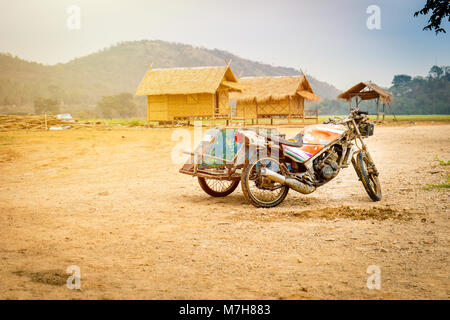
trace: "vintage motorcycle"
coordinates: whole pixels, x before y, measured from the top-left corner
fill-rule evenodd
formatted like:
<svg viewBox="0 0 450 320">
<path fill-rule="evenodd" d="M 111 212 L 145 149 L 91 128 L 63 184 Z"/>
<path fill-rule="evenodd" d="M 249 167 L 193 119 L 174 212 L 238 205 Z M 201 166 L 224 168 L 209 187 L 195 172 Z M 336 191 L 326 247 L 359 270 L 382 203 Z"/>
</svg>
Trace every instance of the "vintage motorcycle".
<svg viewBox="0 0 450 320">
<path fill-rule="evenodd" d="M 203 141 L 194 153 L 189 153 L 192 157 L 183 167 L 180 172 L 197 176 L 201 187 L 209 195 L 218 197 L 225 196 L 234 191 L 240 182 L 245 198 L 255 206 L 268 208 L 277 206 L 285 199 L 290 188 L 305 195 L 311 193 L 337 176 L 341 169 L 350 166 L 350 161 L 369 196 L 373 201 L 379 201 L 382 197 L 378 171 L 362 138 L 373 135 L 375 125 L 368 121 L 367 113 L 354 108 L 345 119 L 332 118 L 322 124 L 307 126 L 293 138 L 288 140 L 273 129 L 227 128 L 228 130 L 213 128 L 206 136 L 208 141 Z M 218 156 L 214 143 L 232 152 L 225 152 Z M 222 132 L 224 137 L 220 139 Z"/>
<path fill-rule="evenodd" d="M 266 145 L 268 157 L 260 157 L 249 163 L 242 172 L 241 184 L 244 195 L 252 204 L 258 207 L 274 207 L 281 203 L 287 195 L 290 188 L 303 194 L 308 194 L 314 192 L 316 188 L 323 185 L 336 177 L 341 169 L 348 167 L 351 162 L 357 174 L 369 196 L 373 201 L 381 200 L 381 187 L 378 178 L 379 173 L 362 138 L 373 135 L 375 124 L 368 122 L 367 113 L 354 108 L 347 118 L 341 120 L 331 119 L 322 124 L 308 126 L 291 141 L 280 138 L 267 136 L 270 142 Z"/>
</svg>

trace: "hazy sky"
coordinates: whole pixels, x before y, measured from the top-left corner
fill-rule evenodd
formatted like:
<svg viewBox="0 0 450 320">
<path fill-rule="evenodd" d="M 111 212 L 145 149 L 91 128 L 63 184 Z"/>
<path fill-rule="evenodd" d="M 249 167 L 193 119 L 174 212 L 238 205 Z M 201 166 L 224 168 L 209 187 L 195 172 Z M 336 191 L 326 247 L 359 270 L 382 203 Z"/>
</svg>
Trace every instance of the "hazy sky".
<svg viewBox="0 0 450 320">
<path fill-rule="evenodd" d="M 226 50 L 242 57 L 271 64 L 296 68 L 301 67 L 308 73 L 341 89 L 345 89 L 359 81 L 371 80 L 384 86 L 389 85 L 394 74 L 425 75 L 433 63 L 450 65 L 450 25 L 446 21 L 444 25 L 448 32 L 437 36 L 433 32 L 421 30 L 427 21 L 427 17 L 414 18 L 413 13 L 424 6 L 425 0 L 292 0 L 264 1 L 242 0 L 238 1 L 188 0 L 0 0 L 0 52 L 8 52 L 25 59 L 50 64 L 67 61 L 93 52 L 120 41 L 148 39 L 158 39 Z M 372 4 L 381 8 L 381 30 L 369 30 L 366 25 L 369 15 L 366 10 Z M 67 23 L 69 5 L 78 5 L 81 10 L 81 29 L 69 30 Z"/>
</svg>

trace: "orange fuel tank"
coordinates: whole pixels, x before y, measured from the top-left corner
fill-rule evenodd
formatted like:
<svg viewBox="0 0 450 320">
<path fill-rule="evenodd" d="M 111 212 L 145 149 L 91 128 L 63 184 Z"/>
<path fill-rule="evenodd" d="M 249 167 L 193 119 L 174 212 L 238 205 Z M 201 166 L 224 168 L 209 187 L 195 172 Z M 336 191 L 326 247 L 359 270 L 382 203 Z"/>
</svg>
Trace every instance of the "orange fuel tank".
<svg viewBox="0 0 450 320">
<path fill-rule="evenodd" d="M 303 134 L 303 143 L 302 147 L 283 146 L 284 153 L 288 156 L 292 158 L 297 161 L 304 162 L 315 155 L 327 145 L 341 137 L 347 130 L 346 126 L 341 125 L 327 124 L 319 124 L 315 125 L 311 125 L 304 128 L 302 132 Z"/>
</svg>

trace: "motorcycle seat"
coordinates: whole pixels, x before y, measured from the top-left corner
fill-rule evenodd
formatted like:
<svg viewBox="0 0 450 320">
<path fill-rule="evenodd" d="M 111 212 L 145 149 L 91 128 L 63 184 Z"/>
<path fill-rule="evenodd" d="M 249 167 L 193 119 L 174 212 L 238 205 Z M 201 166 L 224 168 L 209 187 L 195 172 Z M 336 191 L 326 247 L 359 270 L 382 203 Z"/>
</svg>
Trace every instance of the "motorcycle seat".
<svg viewBox="0 0 450 320">
<path fill-rule="evenodd" d="M 275 135 L 268 135 L 261 133 L 259 134 L 265 137 L 265 138 L 274 142 L 275 143 L 281 144 L 289 146 L 297 147 L 301 147 L 303 144 L 302 135 L 303 134 L 299 133 L 291 140 L 295 140 L 296 141 L 287 140 Z"/>
</svg>

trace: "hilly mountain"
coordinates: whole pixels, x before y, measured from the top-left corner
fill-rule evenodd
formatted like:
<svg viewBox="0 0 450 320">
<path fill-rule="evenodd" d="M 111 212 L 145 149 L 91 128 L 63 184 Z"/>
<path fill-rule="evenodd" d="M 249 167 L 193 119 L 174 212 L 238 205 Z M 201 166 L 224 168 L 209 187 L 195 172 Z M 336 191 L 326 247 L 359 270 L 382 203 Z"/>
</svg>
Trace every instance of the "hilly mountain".
<svg viewBox="0 0 450 320">
<path fill-rule="evenodd" d="M 273 76 L 298 75 L 298 71 L 292 68 L 277 67 L 241 58 L 228 52 L 215 49 L 211 50 L 184 44 L 161 41 L 144 41 L 123 42 L 89 55 L 75 59 L 65 64 L 47 65 L 26 61 L 8 54 L 0 54 L 0 106 L 8 106 L 9 110 L 26 105 L 31 106 L 36 97 L 52 98 L 63 102 L 66 110 L 91 108 L 105 95 L 117 94 L 121 92 L 127 92 L 134 93 L 141 79 L 151 64 L 153 68 L 189 67 L 225 65 L 225 60 L 232 60 L 231 66 L 235 74 L 243 76 Z M 323 98 L 333 99 L 340 93 L 333 85 L 308 77 L 315 93 Z"/>
</svg>

